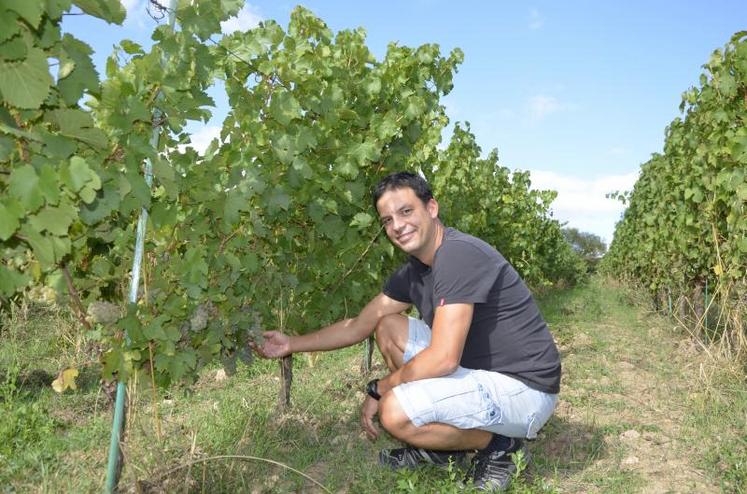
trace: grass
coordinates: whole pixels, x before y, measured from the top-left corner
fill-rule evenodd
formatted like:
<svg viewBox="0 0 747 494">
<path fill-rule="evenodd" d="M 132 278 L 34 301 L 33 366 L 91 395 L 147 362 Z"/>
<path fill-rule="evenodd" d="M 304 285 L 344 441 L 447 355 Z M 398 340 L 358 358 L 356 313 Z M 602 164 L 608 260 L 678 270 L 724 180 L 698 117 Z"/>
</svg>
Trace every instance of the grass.
<svg viewBox="0 0 747 494">
<path fill-rule="evenodd" d="M 747 492 L 747 398 L 744 376 L 735 365 L 712 359 L 681 336 L 673 322 L 648 313 L 634 292 L 601 277 L 582 287 L 543 294 L 540 304 L 562 352 L 564 370 L 561 399 L 556 413 L 530 446 L 533 461 L 527 474 L 513 483 L 510 493 L 592 492 Z M 277 362 L 260 360 L 223 380 L 217 367 L 206 369 L 194 387 L 152 391 L 146 378 L 129 384 L 130 405 L 123 448 L 125 465 L 120 486 L 127 492 L 401 492 L 409 493 L 460 492 L 463 473 L 458 467 L 395 472 L 375 467 L 378 449 L 399 445 L 385 434 L 374 444 L 363 438 L 358 418 L 363 382 L 384 372 L 380 359 L 370 374 L 361 371 L 363 348 L 358 346 L 309 358 L 295 357 L 292 407 L 278 411 L 279 376 Z M 3 316 L 0 337 L 0 492 L 100 492 L 104 486 L 111 421 L 111 403 L 100 387 L 88 343 L 67 313 L 53 308 L 25 307 Z M 49 384 L 58 371 L 70 365 L 82 369 L 77 390 L 56 394 Z"/>
</svg>

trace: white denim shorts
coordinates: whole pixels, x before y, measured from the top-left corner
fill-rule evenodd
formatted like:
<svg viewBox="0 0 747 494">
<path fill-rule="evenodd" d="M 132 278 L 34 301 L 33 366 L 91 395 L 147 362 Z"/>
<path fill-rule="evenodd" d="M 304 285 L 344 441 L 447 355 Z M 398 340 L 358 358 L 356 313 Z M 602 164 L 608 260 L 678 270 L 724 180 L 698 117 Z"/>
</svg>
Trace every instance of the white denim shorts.
<svg viewBox="0 0 747 494">
<path fill-rule="evenodd" d="M 467 369 L 460 366 L 454 373 L 442 377 L 425 379 L 401 384 L 392 390 L 411 422 L 418 427 L 432 422 L 448 424 L 461 429 L 480 429 L 512 437 L 532 439 L 551 416 L 557 403 L 558 395 L 538 391 L 511 377 L 492 371 Z M 409 334 L 404 356 L 405 363 L 431 344 L 431 330 L 421 319 L 409 318 Z"/>
</svg>

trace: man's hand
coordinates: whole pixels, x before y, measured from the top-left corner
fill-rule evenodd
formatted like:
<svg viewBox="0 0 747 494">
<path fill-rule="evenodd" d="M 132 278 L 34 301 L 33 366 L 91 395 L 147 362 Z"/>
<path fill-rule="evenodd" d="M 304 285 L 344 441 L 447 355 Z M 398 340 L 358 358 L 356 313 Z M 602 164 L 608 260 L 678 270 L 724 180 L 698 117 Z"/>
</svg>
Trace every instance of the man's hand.
<svg viewBox="0 0 747 494">
<path fill-rule="evenodd" d="M 373 441 L 378 437 L 379 431 L 373 421 L 374 416 L 377 415 L 379 402 L 370 396 L 367 396 L 362 406 L 361 415 L 361 424 L 369 439 Z"/>
<path fill-rule="evenodd" d="M 291 353 L 290 346 L 290 338 L 286 335 L 276 331 L 271 331 L 263 333 L 264 342 L 260 345 L 251 344 L 252 348 L 261 356 L 267 358 L 274 358 L 285 357 Z"/>
</svg>

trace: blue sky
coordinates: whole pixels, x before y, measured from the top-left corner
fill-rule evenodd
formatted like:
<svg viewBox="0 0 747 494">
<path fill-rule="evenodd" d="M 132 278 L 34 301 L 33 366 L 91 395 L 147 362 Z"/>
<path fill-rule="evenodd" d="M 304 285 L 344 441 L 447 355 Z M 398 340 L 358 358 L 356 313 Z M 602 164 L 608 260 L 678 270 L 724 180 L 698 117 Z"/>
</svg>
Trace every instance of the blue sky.
<svg viewBox="0 0 747 494">
<path fill-rule="evenodd" d="M 680 93 L 697 84 L 701 69 L 714 49 L 722 47 L 735 32 L 747 29 L 747 4 L 744 0 L 680 1 L 541 1 L 537 2 L 414 0 L 368 2 L 313 0 L 302 3 L 336 31 L 363 26 L 368 34 L 368 46 L 379 59 L 391 40 L 410 46 L 437 42 L 445 53 L 458 46 L 466 56 L 456 76 L 454 91 L 443 100 L 451 121 L 469 121 L 484 153 L 497 147 L 502 164 L 512 169 L 531 170 L 534 187 L 555 189 L 560 193 L 553 206 L 555 216 L 569 225 L 598 235 L 611 242 L 614 224 L 623 209 L 617 202 L 603 198 L 607 191 L 631 189 L 641 165 L 654 153 L 662 150 L 665 127 L 679 114 Z M 62 27 L 93 47 L 97 66 L 103 75 L 104 62 L 114 44 L 124 38 L 147 44 L 154 22 L 145 11 L 146 0 L 123 0 L 129 15 L 122 28 L 80 16 L 67 16 Z M 263 0 L 248 2 L 238 17 L 224 29 L 249 28 L 264 19 L 273 19 L 286 27 L 294 2 Z M 194 140 L 205 145 L 216 134 L 226 110 L 223 106 L 206 128 L 195 128 Z"/>
</svg>

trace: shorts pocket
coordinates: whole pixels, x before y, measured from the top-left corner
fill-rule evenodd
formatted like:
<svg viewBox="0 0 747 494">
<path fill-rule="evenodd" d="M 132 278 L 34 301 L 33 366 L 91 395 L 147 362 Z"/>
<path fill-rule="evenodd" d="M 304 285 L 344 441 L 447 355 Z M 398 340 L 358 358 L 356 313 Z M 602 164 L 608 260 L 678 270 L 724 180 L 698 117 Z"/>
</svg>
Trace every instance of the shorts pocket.
<svg viewBox="0 0 747 494">
<path fill-rule="evenodd" d="M 502 417 L 502 411 L 493 401 L 487 388 L 482 385 L 470 375 L 466 374 L 462 377 L 463 392 L 445 395 L 433 401 L 433 421 L 448 424 L 461 429 L 469 429 L 482 428 L 494 424 L 500 424 Z"/>
<path fill-rule="evenodd" d="M 487 388 L 480 383 L 477 384 L 483 410 L 483 415 L 482 419 L 484 423 L 479 425 L 481 427 L 485 427 L 502 424 L 503 415 L 502 410 L 495 402 L 492 398 Z"/>
</svg>

